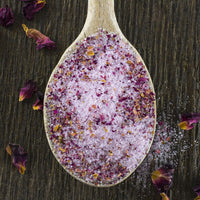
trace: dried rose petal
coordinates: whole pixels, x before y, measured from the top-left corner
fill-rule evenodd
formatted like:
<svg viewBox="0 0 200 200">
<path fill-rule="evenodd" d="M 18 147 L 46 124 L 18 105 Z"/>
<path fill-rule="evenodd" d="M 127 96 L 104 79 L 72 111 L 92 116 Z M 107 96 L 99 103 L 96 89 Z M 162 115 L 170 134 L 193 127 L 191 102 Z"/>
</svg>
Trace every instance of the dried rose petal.
<svg viewBox="0 0 200 200">
<path fill-rule="evenodd" d="M 37 46 L 36 45 L 36 49 L 40 49 L 44 47 L 47 47 L 49 49 L 54 49 L 55 47 L 55 43 L 49 39 L 50 38 L 46 36 L 37 30 L 35 29 L 28 29 L 25 24 L 22 24 L 22 26 L 23 28 L 26 33 L 26 34 L 29 38 L 33 38 L 36 42 Z"/>
<path fill-rule="evenodd" d="M 200 185 L 197 186 L 193 189 L 194 191 L 197 195 L 198 197 L 200 194 Z"/>
<path fill-rule="evenodd" d="M 37 94 L 37 99 L 34 105 L 33 106 L 33 110 L 43 110 L 43 100 L 44 96 L 42 92 L 38 91 Z"/>
<path fill-rule="evenodd" d="M 166 193 L 169 189 L 171 186 L 172 182 L 172 178 L 174 171 L 173 167 L 169 165 L 165 165 L 167 166 L 162 167 L 157 170 L 153 172 L 151 177 L 152 179 L 152 181 L 156 187 L 158 189 L 159 193 Z"/>
<path fill-rule="evenodd" d="M 193 113 L 189 114 L 182 114 L 181 117 L 181 122 L 178 124 L 181 129 L 185 130 L 189 130 L 193 128 L 194 126 L 193 124 L 198 122 L 200 119 L 200 113 Z"/>
<path fill-rule="evenodd" d="M 6 27 L 14 23 L 14 16 L 12 11 L 11 8 L 10 9 L 8 5 L 6 5 L 6 8 L 0 8 L 0 24 L 5 27 Z"/>
<path fill-rule="evenodd" d="M 23 14 L 26 19 L 31 20 L 33 19 L 35 13 L 39 12 L 44 6 L 45 6 L 46 2 L 45 0 L 37 0 L 35 1 L 30 1 L 24 5 L 22 9 L 23 9 Z M 25 1 L 26 3 L 26 0 L 22 0 L 20 1 Z"/>
<path fill-rule="evenodd" d="M 169 200 L 169 197 L 164 193 L 160 193 L 160 194 L 162 198 L 162 200 Z"/>
<path fill-rule="evenodd" d="M 197 197 L 193 200 L 200 200 L 200 184 L 198 187 L 197 185 L 194 189 L 194 191 L 197 195 Z"/>
<path fill-rule="evenodd" d="M 16 166 L 21 174 L 25 174 L 24 173 L 26 169 L 25 166 L 26 161 L 27 163 L 27 154 L 21 146 L 17 144 L 8 144 L 6 148 L 6 150 L 11 157 L 12 159 L 13 164 Z"/>
<path fill-rule="evenodd" d="M 36 84 L 34 81 L 30 80 L 26 81 L 25 80 L 24 87 L 25 88 L 21 88 L 20 94 L 19 97 L 19 101 L 23 101 L 25 99 L 31 98 L 33 94 L 33 93 L 37 91 Z"/>
</svg>

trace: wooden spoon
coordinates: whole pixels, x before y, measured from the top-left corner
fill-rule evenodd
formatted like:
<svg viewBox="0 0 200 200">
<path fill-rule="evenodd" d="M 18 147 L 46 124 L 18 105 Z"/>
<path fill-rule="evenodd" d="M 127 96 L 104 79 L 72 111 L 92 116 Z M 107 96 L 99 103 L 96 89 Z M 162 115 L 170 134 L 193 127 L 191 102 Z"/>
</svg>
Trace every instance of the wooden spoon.
<svg viewBox="0 0 200 200">
<path fill-rule="evenodd" d="M 57 154 L 54 144 L 50 138 L 52 134 L 49 126 L 50 120 L 47 107 L 49 99 L 47 97 L 51 92 L 48 86 L 53 80 L 54 76 L 57 72 L 60 65 L 62 65 L 69 56 L 73 53 L 77 46 L 77 43 L 80 43 L 86 38 L 97 33 L 99 29 L 105 30 L 109 33 L 114 33 L 120 37 L 129 46 L 140 61 L 143 65 L 145 71 L 149 80 L 148 84 L 154 94 L 154 88 L 148 71 L 141 57 L 137 51 L 128 41 L 124 36 L 121 31 L 119 27 L 115 16 L 114 7 L 114 0 L 88 0 L 88 12 L 86 21 L 84 26 L 80 34 L 77 38 L 66 50 L 62 56 L 60 60 L 53 71 L 46 88 L 44 100 L 44 122 L 46 134 L 50 147 L 55 157 L 65 170 L 69 173 L 74 177 L 79 180 L 90 185 L 100 187 L 106 187 L 114 185 L 119 183 L 126 179 L 140 164 L 143 160 L 145 158 L 146 154 L 139 160 L 137 166 L 133 169 L 124 177 L 118 181 L 108 184 L 100 183 L 99 184 L 97 180 L 95 184 L 84 180 L 84 178 L 81 178 L 75 175 L 63 165 Z M 147 143 L 146 149 L 148 149 L 146 153 L 148 152 L 150 148 L 153 141 L 153 136 L 155 131 L 156 117 L 156 105 L 154 99 L 153 104 L 154 114 L 153 131 L 151 143 Z M 97 174 L 95 178 L 96 180 L 98 175 Z M 56 127 L 56 130 L 60 127 Z"/>
</svg>

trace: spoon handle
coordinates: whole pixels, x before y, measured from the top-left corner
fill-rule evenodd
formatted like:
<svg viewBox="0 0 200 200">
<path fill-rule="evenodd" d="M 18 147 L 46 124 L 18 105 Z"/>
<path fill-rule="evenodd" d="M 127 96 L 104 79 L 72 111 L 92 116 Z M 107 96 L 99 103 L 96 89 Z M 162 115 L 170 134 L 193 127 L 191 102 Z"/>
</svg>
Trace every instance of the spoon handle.
<svg viewBox="0 0 200 200">
<path fill-rule="evenodd" d="M 108 31 L 113 32 L 120 34 L 121 34 L 121 32 L 116 19 L 114 8 L 114 0 L 88 0 L 88 9 L 87 16 L 85 24 L 83 28 L 83 33 L 84 31 L 86 35 L 89 35 L 93 33 L 99 28 L 102 28 Z"/>
<path fill-rule="evenodd" d="M 87 17 L 85 23 L 81 32 L 74 42 L 72 43 L 64 53 L 59 62 L 58 65 L 60 65 L 66 58 L 75 48 L 77 43 L 89 36 L 90 36 L 98 31 L 98 29 L 103 29 L 109 32 L 111 32 L 115 33 L 119 35 L 123 38 L 124 41 L 128 42 L 122 33 L 117 22 L 114 9 L 114 0 L 88 0 L 88 6 Z"/>
</svg>

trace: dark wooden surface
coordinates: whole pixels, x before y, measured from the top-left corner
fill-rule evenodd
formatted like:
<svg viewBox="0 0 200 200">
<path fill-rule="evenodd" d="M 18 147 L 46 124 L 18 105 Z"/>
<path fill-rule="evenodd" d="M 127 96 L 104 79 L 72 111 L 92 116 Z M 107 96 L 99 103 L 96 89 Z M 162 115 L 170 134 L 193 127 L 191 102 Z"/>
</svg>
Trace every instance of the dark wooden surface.
<svg viewBox="0 0 200 200">
<path fill-rule="evenodd" d="M 86 17 L 87 7 L 87 0 L 47 0 L 47 4 L 35 17 L 33 21 L 27 21 L 21 13 L 22 3 L 18 0 L 1 0 L 0 7 L 5 7 L 6 3 L 12 8 L 16 19 L 14 24 L 6 29 L 0 26 L 0 131 L 0 200 L 120 200 L 157 200 L 161 199 L 155 188 L 151 183 L 150 174 L 146 174 L 147 184 L 144 188 L 143 184 L 137 185 L 137 173 L 133 174 L 128 180 L 116 186 L 109 188 L 96 188 L 88 186 L 76 180 L 66 173 L 53 156 L 48 145 L 44 129 L 42 112 L 32 111 L 32 105 L 36 98 L 22 102 L 18 102 L 19 91 L 26 79 L 35 79 L 40 90 L 44 91 L 50 74 L 64 51 L 80 33 Z M 115 9 L 119 25 L 123 33 L 141 54 L 150 72 L 156 90 L 157 100 L 158 116 L 167 116 L 168 124 L 174 126 L 178 121 L 178 114 L 185 112 L 200 112 L 200 65 L 200 0 L 115 0 Z M 180 150 L 177 155 L 178 159 L 173 180 L 174 184 L 169 193 L 171 200 L 185 200 L 194 199 L 195 195 L 191 188 L 200 183 L 200 168 L 199 155 L 200 149 L 199 145 L 193 145 L 194 141 L 198 144 L 200 137 L 198 124 L 192 131 L 186 132 L 183 138 L 178 145 Z M 24 175 L 20 175 L 11 162 L 10 156 L 4 151 L 8 142 L 21 144 L 28 153 L 27 169 Z M 34 42 L 27 38 L 21 26 L 23 22 L 30 28 L 36 28 L 56 42 L 56 50 L 43 49 L 36 51 Z M 189 148 L 183 151 L 185 143 L 189 144 Z M 152 165 L 152 170 L 156 169 Z M 179 130 L 177 126 L 177 135 Z"/>
</svg>

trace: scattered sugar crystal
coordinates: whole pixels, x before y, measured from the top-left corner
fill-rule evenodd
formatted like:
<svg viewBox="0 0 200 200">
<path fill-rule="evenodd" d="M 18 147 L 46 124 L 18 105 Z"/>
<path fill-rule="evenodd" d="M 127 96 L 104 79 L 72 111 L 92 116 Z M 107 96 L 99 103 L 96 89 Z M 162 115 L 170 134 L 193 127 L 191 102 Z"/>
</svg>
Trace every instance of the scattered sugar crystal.
<svg viewBox="0 0 200 200">
<path fill-rule="evenodd" d="M 166 164 L 170 164 L 176 169 L 179 160 L 178 153 L 180 151 L 184 151 L 184 148 L 179 148 L 180 141 L 181 142 L 183 142 L 184 134 L 182 130 L 178 130 L 178 125 L 177 127 L 178 122 L 173 125 L 169 124 L 165 115 L 165 117 L 158 116 L 157 124 L 156 129 L 154 140 L 150 150 L 147 156 L 140 166 L 137 169 L 132 176 L 133 180 L 132 184 L 135 186 L 143 184 L 142 185 L 145 191 L 145 189 L 151 181 L 151 175 L 152 171 Z M 187 144 L 185 145 L 186 149 L 190 148 L 191 147 Z M 154 169 L 151 168 L 152 164 L 154 167 Z"/>
</svg>

